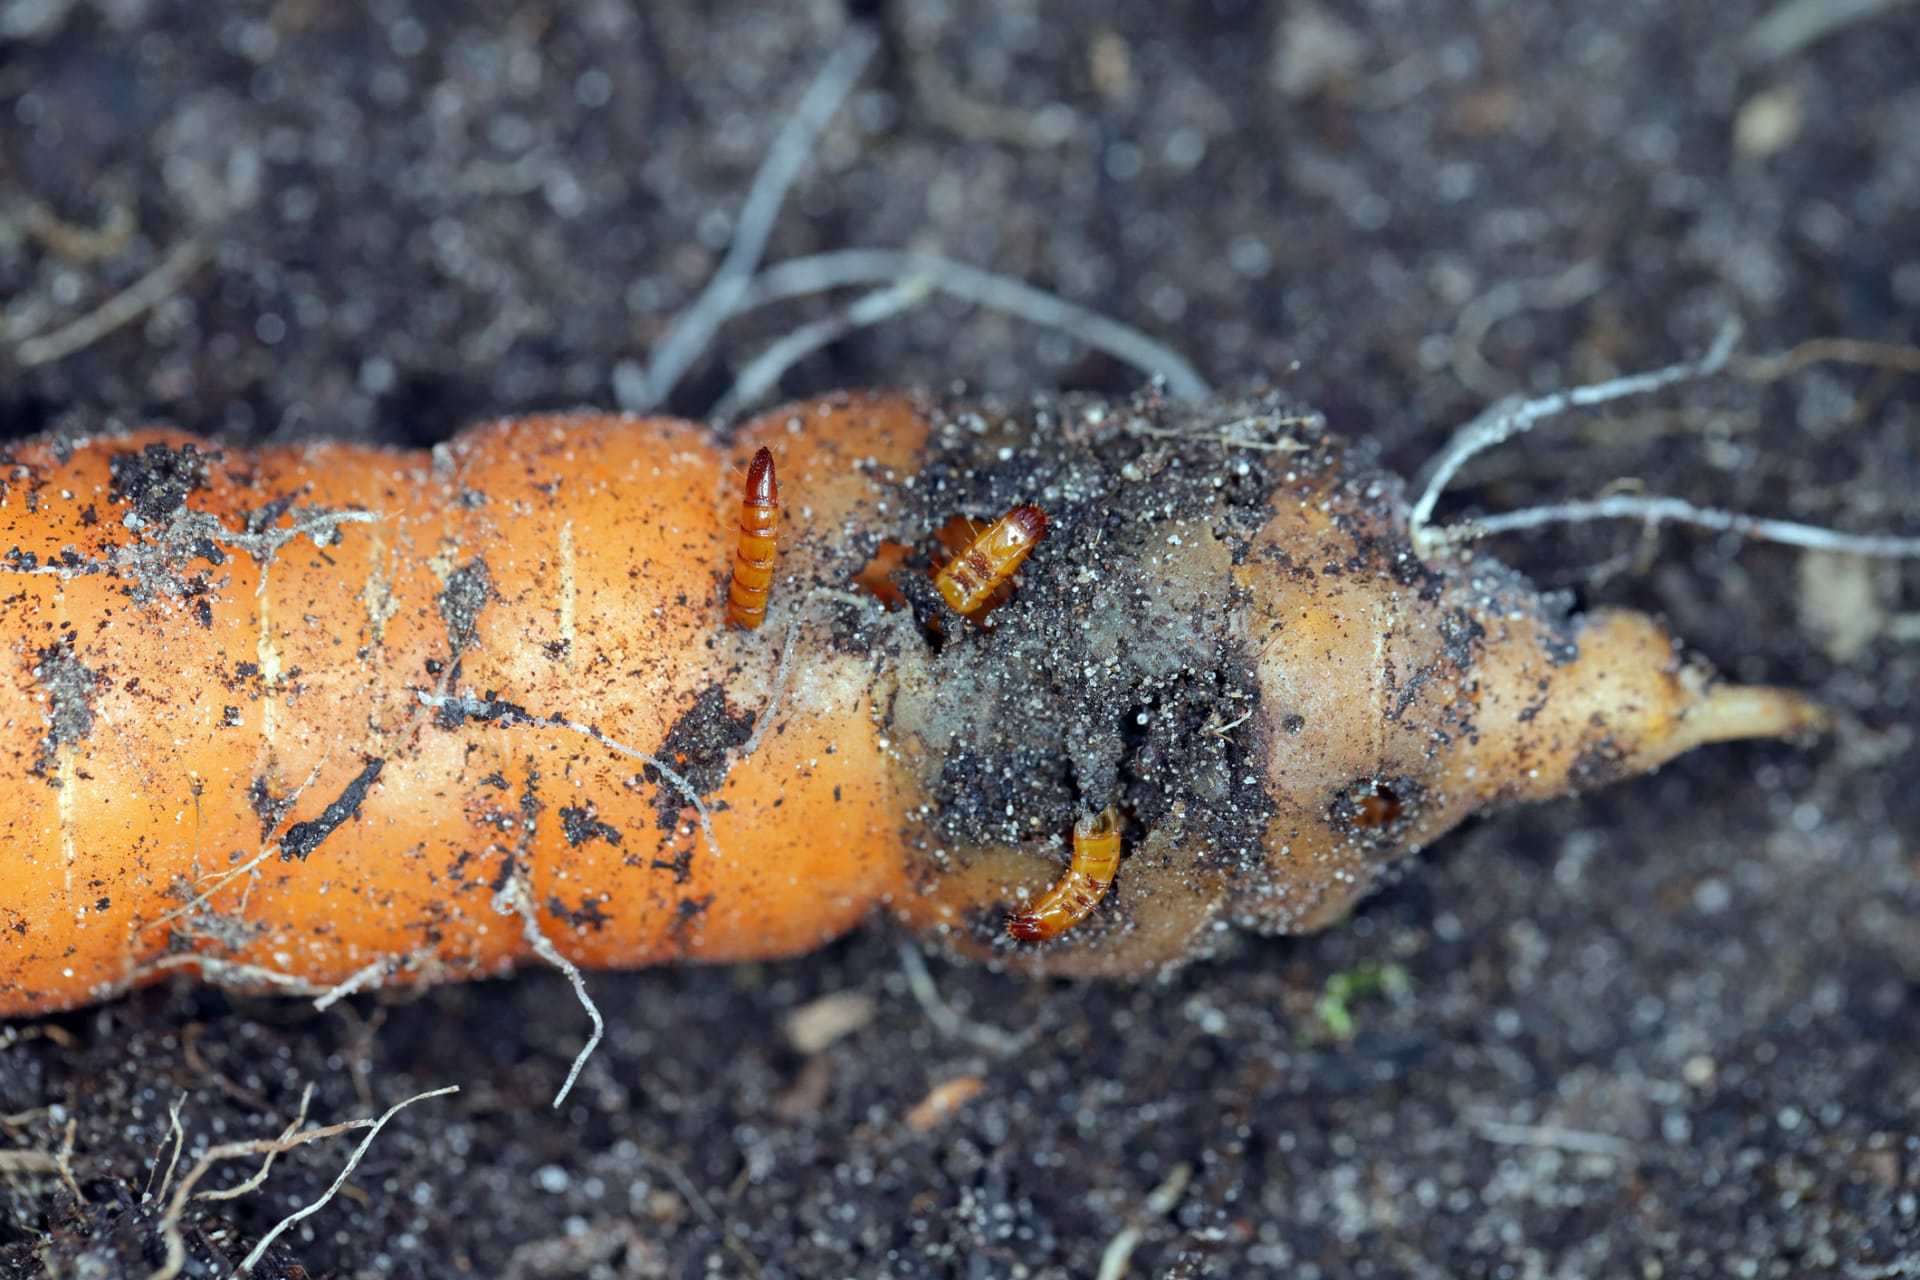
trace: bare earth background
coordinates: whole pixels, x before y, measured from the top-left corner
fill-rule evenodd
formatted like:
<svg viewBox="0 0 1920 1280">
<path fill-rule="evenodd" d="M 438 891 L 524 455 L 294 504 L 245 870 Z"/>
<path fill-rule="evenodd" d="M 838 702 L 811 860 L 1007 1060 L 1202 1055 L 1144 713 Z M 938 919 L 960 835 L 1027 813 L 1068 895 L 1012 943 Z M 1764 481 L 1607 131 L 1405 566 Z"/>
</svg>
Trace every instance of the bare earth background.
<svg viewBox="0 0 1920 1280">
<path fill-rule="evenodd" d="M 586 1028 L 562 979 L 549 973 L 333 1008 L 164 985 L 96 1010 L 0 1031 L 0 1272 L 144 1276 L 158 1260 L 153 1209 L 138 1204 L 176 1099 L 193 1146 L 279 1132 L 309 1081 L 318 1123 L 371 1114 L 423 1088 L 462 1086 L 395 1119 L 337 1201 L 285 1236 L 262 1273 L 277 1276 L 1087 1276 L 1132 1223 L 1134 1275 L 1920 1276 L 1920 574 L 1669 531 L 1644 556 L 1634 529 L 1517 540 L 1503 554 L 1583 597 L 1655 609 L 1733 674 L 1817 690 L 1845 720 L 1824 743 L 1719 747 L 1586 801 L 1506 814 L 1451 838 L 1329 935 L 1267 941 L 1145 987 L 1026 984 L 930 961 L 943 997 L 976 1023 L 1035 1035 L 1015 1056 L 945 1033 L 912 996 L 887 925 L 790 964 L 591 977 L 613 1031 L 563 1112 L 546 1106 Z M 1109 3 L 873 1 L 859 9 L 885 43 L 785 208 L 769 260 L 849 246 L 923 246 L 1036 283 L 1170 341 L 1221 387 L 1275 379 L 1409 470 L 1490 398 L 1658 365 L 1698 351 L 1730 314 L 1760 354 L 1826 335 L 1904 344 L 1920 337 L 1920 13 L 1900 5 L 1794 49 L 1755 34 L 1769 3 Z M 614 402 L 613 369 L 644 354 L 714 267 L 760 157 L 849 20 L 827 0 L 625 5 L 9 0 L 0 9 L 0 416 L 5 432 L 166 418 L 234 444 L 322 435 L 425 444 L 486 415 Z M 1592 494 L 1618 476 L 1702 501 L 1869 531 L 1920 532 L 1920 377 L 1824 363 L 1767 385 L 1734 377 L 1555 428 L 1470 474 L 1488 508 Z M 1136 375 L 1062 337 L 937 300 L 803 363 L 783 394 L 861 385 L 1131 391 Z M 190 1215 L 193 1269 L 228 1260 L 333 1180 L 350 1138 L 285 1157 L 261 1191 Z M 149 315 L 73 354 L 33 364 L 31 340 L 96 306 L 190 241 L 211 256 Z M 766 342 L 829 304 L 791 303 L 731 323 L 671 406 L 699 415 Z M 1314 1012 L 1330 979 L 1392 963 L 1408 989 L 1353 998 L 1349 1039 Z M 854 1029 L 809 1054 L 785 1030 L 794 1010 L 838 992 Z M 944 1121 L 914 1122 L 931 1089 L 971 1076 L 982 1088 Z M 7 1153 L 58 1151 L 69 1118 L 79 1205 L 57 1177 Z M 1183 1165 L 1191 1176 L 1168 1210 L 1148 1197 Z"/>
</svg>

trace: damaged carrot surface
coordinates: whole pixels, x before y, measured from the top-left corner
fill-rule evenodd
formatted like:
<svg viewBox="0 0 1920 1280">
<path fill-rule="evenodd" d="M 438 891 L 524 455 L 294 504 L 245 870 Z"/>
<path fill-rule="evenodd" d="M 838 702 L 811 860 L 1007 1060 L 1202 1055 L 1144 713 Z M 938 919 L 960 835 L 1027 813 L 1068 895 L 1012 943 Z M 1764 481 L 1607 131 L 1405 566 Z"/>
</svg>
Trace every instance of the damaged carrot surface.
<svg viewBox="0 0 1920 1280">
<path fill-rule="evenodd" d="M 72 1008 L 180 970 L 236 987 L 306 992 L 495 975 L 531 957 L 534 932 L 582 967 L 785 956 L 823 944 L 881 907 L 957 952 L 1041 973 L 1137 975 L 1203 952 L 1225 927 L 1301 931 L 1340 917 L 1387 864 L 1488 805 L 1564 794 L 1649 769 L 1703 741 L 1805 732 L 1823 718 L 1796 693 L 1722 685 L 1640 614 L 1563 615 L 1496 563 L 1414 553 L 1399 485 L 1277 400 L 1172 405 L 1067 399 L 1014 411 L 941 408 L 903 398 L 836 397 L 765 416 L 724 443 L 685 422 L 587 414 L 499 421 L 418 455 L 331 444 L 241 454 L 167 431 L 22 442 L 8 454 L 0 526 L 10 671 L 0 723 L 0 1015 Z M 987 521 L 1028 502 L 1046 510 L 1047 530 L 984 627 L 953 611 L 933 582 L 946 561 L 934 533 L 956 517 Z M 1111 888 L 1087 917 L 1039 946 L 1009 940 L 1003 924 L 1062 878 L 1075 821 L 1114 806 L 1125 850 Z M 740 465 L 764 446 L 779 460 L 782 544 L 762 628 L 726 626 L 727 591 L 741 526 Z"/>
</svg>

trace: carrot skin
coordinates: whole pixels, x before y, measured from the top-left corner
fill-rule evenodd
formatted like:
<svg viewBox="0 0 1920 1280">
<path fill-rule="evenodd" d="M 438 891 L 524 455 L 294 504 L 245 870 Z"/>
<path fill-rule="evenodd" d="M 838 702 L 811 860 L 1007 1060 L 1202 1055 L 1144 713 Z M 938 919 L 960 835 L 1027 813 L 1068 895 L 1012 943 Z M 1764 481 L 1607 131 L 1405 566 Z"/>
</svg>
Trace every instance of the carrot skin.
<svg viewBox="0 0 1920 1280">
<path fill-rule="evenodd" d="M 734 442 L 770 459 L 746 506 L 716 441 L 690 424 L 587 414 L 493 422 L 421 455 L 335 444 L 231 453 L 168 431 L 19 443 L 0 477 L 0 803 L 0 1017 L 67 1009 L 179 971 L 238 987 L 306 993 L 497 974 L 529 959 L 533 930 L 583 967 L 781 957 L 817 947 L 882 907 L 953 952 L 1026 972 L 1108 977 L 1152 972 L 1205 952 L 1228 924 L 1267 933 L 1314 929 L 1346 913 L 1384 868 L 1485 807 L 1559 795 L 1641 772 L 1708 740 L 1811 733 L 1825 717 L 1799 694 L 1723 685 L 1649 618 L 1621 611 L 1566 618 L 1497 564 L 1417 558 L 1398 486 L 1268 402 L 1207 408 L 1136 434 L 1128 424 L 1165 406 L 1051 408 L 1027 423 L 948 413 L 902 398 L 841 396 L 781 410 L 745 427 Z M 991 627 L 942 628 L 939 572 L 911 549 L 966 510 L 1037 510 L 1025 494 L 1063 513 Z M 730 627 L 720 583 L 773 548 L 774 450 L 797 517 L 782 537 L 782 627 Z M 1125 806 L 1138 840 L 1085 843 L 1066 879 L 1035 834 Z M 1279 434 L 1258 464 L 1223 472 L 1212 414 Z M 1006 912 L 1064 889 L 1035 946 L 1006 937 Z"/>
<path fill-rule="evenodd" d="M 771 693 L 778 652 L 764 644 L 715 662 L 711 567 L 729 558 L 733 528 L 714 489 L 724 461 L 705 433 L 683 423 L 580 416 L 490 424 L 428 457 L 331 444 L 227 457 L 175 433 L 148 432 L 87 445 L 25 444 L 0 509 L 0 545 L 16 548 L 5 611 L 16 677 L 0 688 L 0 718 L 12 735 L 8 811 L 0 826 L 0 1013 L 14 1015 L 88 1002 L 210 956 L 215 977 L 269 987 L 321 991 L 383 961 L 396 981 L 499 973 L 527 956 L 524 929 L 497 909 L 503 886 L 517 877 L 554 944 L 582 965 L 787 955 L 842 933 L 901 885 L 897 789 L 866 700 L 843 695 L 873 683 L 865 660 L 808 662 L 786 682 L 782 733 L 765 735 L 748 768 L 727 769 Z M 167 549 L 158 568 L 132 563 L 175 498 L 237 532 L 246 512 L 292 497 L 284 524 L 324 512 L 377 513 L 259 556 L 211 541 Z M 492 698 L 582 726 L 662 762 L 703 790 L 712 838 L 687 798 L 642 762 L 568 728 L 506 725 L 423 704 L 423 697 Z M 296 839 L 343 799 L 355 802 L 310 848 Z M 18 571 L 63 561 L 81 566 L 66 574 Z M 355 796 L 370 760 L 382 765 Z"/>
</svg>

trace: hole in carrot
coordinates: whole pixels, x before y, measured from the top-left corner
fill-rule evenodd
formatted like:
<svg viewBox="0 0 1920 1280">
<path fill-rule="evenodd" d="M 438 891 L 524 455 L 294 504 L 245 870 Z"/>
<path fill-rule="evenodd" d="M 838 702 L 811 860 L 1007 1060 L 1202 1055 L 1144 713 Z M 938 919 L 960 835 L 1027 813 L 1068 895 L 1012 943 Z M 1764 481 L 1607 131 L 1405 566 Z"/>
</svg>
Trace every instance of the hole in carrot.
<svg viewBox="0 0 1920 1280">
<path fill-rule="evenodd" d="M 1329 820 L 1336 829 L 1362 837 L 1370 842 L 1392 839 L 1400 835 L 1416 819 L 1422 795 L 1419 783 L 1411 778 L 1363 777 L 1337 792 L 1329 809 Z"/>
<path fill-rule="evenodd" d="M 855 587 L 874 597 L 886 608 L 891 610 L 905 607 L 908 603 L 906 597 L 890 577 L 903 566 L 912 554 L 912 549 L 903 544 L 883 539 L 869 561 L 854 578 Z"/>
</svg>

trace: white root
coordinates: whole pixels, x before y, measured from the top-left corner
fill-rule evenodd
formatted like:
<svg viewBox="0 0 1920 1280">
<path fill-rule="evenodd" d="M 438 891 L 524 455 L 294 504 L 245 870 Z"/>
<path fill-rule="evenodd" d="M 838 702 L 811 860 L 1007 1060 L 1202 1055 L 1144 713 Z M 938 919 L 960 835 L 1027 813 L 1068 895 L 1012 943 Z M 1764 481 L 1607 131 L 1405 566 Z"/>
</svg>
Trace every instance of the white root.
<svg viewBox="0 0 1920 1280">
<path fill-rule="evenodd" d="M 1495 387 L 1498 377 L 1482 351 L 1487 336 L 1500 321 L 1531 311 L 1557 310 L 1574 306 L 1595 294 L 1606 281 L 1601 261 L 1589 257 L 1551 278 L 1503 281 L 1463 306 L 1456 321 L 1451 362 L 1454 373 L 1463 385 L 1485 394 Z"/>
<path fill-rule="evenodd" d="M 1166 1178 L 1147 1197 L 1141 1208 L 1109 1243 L 1103 1253 L 1096 1280 L 1123 1280 L 1129 1273 L 1132 1255 L 1152 1221 L 1166 1217 L 1177 1205 L 1191 1178 L 1192 1166 L 1184 1161 L 1175 1165 Z"/>
<path fill-rule="evenodd" d="M 1845 338 L 1829 337 L 1808 340 L 1783 353 L 1767 357 L 1750 357 L 1733 362 L 1732 371 L 1742 377 L 1761 382 L 1773 381 L 1814 364 L 1835 363 L 1875 368 L 1889 373 L 1920 374 L 1920 347 Z"/>
<path fill-rule="evenodd" d="M 734 764 L 743 762 L 754 754 L 770 728 L 781 701 L 790 672 L 795 645 L 801 623 L 796 619 L 789 626 L 777 664 L 767 703 L 757 716 L 751 733 Z"/>
<path fill-rule="evenodd" d="M 360 1163 L 383 1127 L 401 1111 L 417 1102 L 459 1092 L 458 1086 L 446 1086 L 421 1093 L 397 1103 L 375 1120 L 360 1120 L 294 1135 L 289 1144 L 296 1144 L 322 1136 L 364 1127 L 369 1131 L 356 1147 L 335 1180 L 321 1196 L 280 1221 L 261 1239 L 236 1268 L 235 1280 L 250 1273 L 278 1237 L 299 1222 L 319 1211 L 334 1198 Z"/>
<path fill-rule="evenodd" d="M 1576 1154 L 1602 1157 L 1631 1164 L 1639 1154 L 1633 1144 L 1612 1135 L 1554 1125 L 1523 1124 L 1482 1118 L 1473 1124 L 1474 1131 L 1483 1139 L 1494 1144 L 1552 1149 Z"/>
<path fill-rule="evenodd" d="M 911 940 L 902 938 L 898 947 L 898 957 L 911 994 L 937 1032 L 944 1036 L 969 1044 L 997 1058 L 1011 1058 L 1023 1052 L 1037 1034 L 1031 1027 L 1015 1035 L 995 1026 L 970 1019 L 953 1009 L 942 997 L 920 950 Z"/>
<path fill-rule="evenodd" d="M 850 27 L 767 152 L 743 204 L 733 240 L 719 267 L 693 302 L 676 315 L 643 370 L 624 360 L 614 369 L 614 395 L 624 411 L 648 413 L 663 403 L 728 318 L 775 301 L 858 284 L 875 290 L 835 314 L 791 331 L 747 366 L 713 412 L 728 418 L 758 402 L 794 363 L 854 329 L 882 322 L 936 291 L 1064 333 L 1165 382 L 1173 397 L 1193 400 L 1209 395 L 1208 383 L 1181 354 L 1129 326 L 1011 278 L 993 274 L 931 253 L 856 248 L 789 261 L 754 277 L 791 185 L 811 158 L 824 131 L 864 71 L 878 43 L 866 28 Z"/>
<path fill-rule="evenodd" d="M 1697 361 L 1678 363 L 1650 373 L 1627 376 L 1534 399 L 1501 401 L 1459 429 L 1431 465 L 1431 473 L 1410 516 L 1410 531 L 1416 550 L 1426 553 L 1435 543 L 1429 524 L 1435 504 L 1463 465 L 1474 457 L 1531 430 L 1540 423 L 1576 407 L 1592 407 L 1713 375 L 1725 366 L 1742 331 L 1737 321 L 1723 328 L 1706 356 Z"/>
<path fill-rule="evenodd" d="M 310 1084 L 303 1094 L 297 1115 L 276 1138 L 219 1144 L 205 1151 L 177 1183 L 172 1179 L 186 1137 L 179 1123 L 180 1100 L 170 1110 L 170 1131 L 174 1139 L 174 1150 L 166 1176 L 155 1194 L 168 1198 L 159 1223 L 166 1254 L 160 1267 L 150 1273 L 149 1280 L 176 1280 L 186 1264 L 186 1245 L 180 1226 L 190 1200 L 228 1200 L 252 1191 L 264 1183 L 276 1156 L 305 1144 L 359 1129 L 369 1130 L 332 1184 L 320 1197 L 278 1222 L 250 1251 L 232 1274 L 236 1280 L 251 1273 L 282 1233 L 327 1205 L 355 1170 L 381 1129 L 398 1113 L 416 1102 L 459 1092 L 458 1086 L 448 1086 L 416 1095 L 394 1105 L 376 1119 L 359 1119 L 302 1131 L 313 1089 Z M 265 1158 L 257 1173 L 231 1189 L 194 1193 L 198 1183 L 220 1163 L 255 1156 Z"/>
<path fill-rule="evenodd" d="M 169 1135 L 174 1145 L 166 1172 L 160 1183 L 158 1194 L 165 1195 L 172 1182 L 184 1144 L 185 1136 L 178 1116 L 188 1096 L 183 1093 L 169 1108 Z M 142 1195 L 142 1203 L 149 1203 L 155 1193 L 151 1171 L 148 1184 Z M 156 1151 L 156 1165 L 159 1156 Z"/>
<path fill-rule="evenodd" d="M 759 355 L 736 378 L 732 386 L 713 407 L 713 416 L 726 420 L 734 419 L 769 396 L 787 370 L 804 358 L 860 328 L 879 324 L 918 304 L 932 292 L 932 281 L 916 274 L 887 287 L 865 294 L 841 310 L 788 332 Z"/>
<path fill-rule="evenodd" d="M 1806 47 L 1852 25 L 1875 18 L 1898 7 L 1907 0 L 1785 0 L 1748 29 L 1741 43 L 1742 53 L 1751 65 L 1764 66 L 1786 59 Z"/>
<path fill-rule="evenodd" d="M 173 247 L 150 272 L 94 309 L 54 331 L 20 340 L 14 351 L 14 362 L 23 369 L 59 360 L 83 349 L 133 321 L 175 292 L 213 255 L 210 247 L 197 237 L 191 237 Z"/>
<path fill-rule="evenodd" d="M 180 969 L 195 970 L 200 978 L 217 986 L 240 992 L 272 991 L 290 996 L 311 997 L 324 996 L 326 989 L 306 979 L 262 966 L 227 960 L 215 956 L 189 952 L 182 952 L 165 956 L 132 968 L 124 980 L 126 987 L 131 988 L 158 974 Z"/>
<path fill-rule="evenodd" d="M 524 936 L 536 954 L 566 976 L 592 1024 L 592 1033 L 572 1062 L 568 1075 L 552 1101 L 552 1107 L 558 1109 L 570 1094 L 587 1062 L 604 1038 L 605 1022 L 595 1003 L 590 997 L 581 969 L 559 951 L 540 928 L 535 907 L 527 890 L 523 874 L 516 873 L 495 898 L 495 908 L 502 914 L 517 914 L 522 922 Z"/>
<path fill-rule="evenodd" d="M 717 859 L 723 856 L 713 831 L 710 811 L 698 791 L 680 774 L 653 755 L 628 746 L 608 736 L 597 728 L 558 716 L 539 716 L 528 714 L 506 703 L 453 695 L 437 695 L 420 690 L 416 695 L 423 706 L 438 709 L 447 708 L 474 719 L 500 723 L 504 726 L 563 728 L 590 738 L 609 749 L 634 759 L 657 772 L 663 780 L 681 794 L 695 811 L 708 847 Z"/>
<path fill-rule="evenodd" d="M 333 987 L 313 999 L 312 1006 L 318 1012 L 324 1012 L 343 999 L 386 977 L 390 968 L 390 961 L 382 957 L 364 966 Z"/>
<path fill-rule="evenodd" d="M 295 1116 L 284 1129 L 279 1139 L 266 1150 L 261 1166 L 254 1175 L 230 1188 L 200 1192 L 198 1199 L 213 1201 L 234 1199 L 250 1193 L 263 1185 L 277 1156 L 289 1148 L 283 1145 L 305 1124 L 315 1086 L 310 1082 L 304 1089 Z M 173 1119 L 177 1125 L 177 1107 Z"/>
<path fill-rule="evenodd" d="M 1551 525 L 1612 520 L 1638 520 L 1649 528 L 1664 524 L 1680 524 L 1803 548 L 1890 559 L 1920 558 L 1920 537 L 1848 534 L 1818 526 L 1703 507 L 1674 497 L 1620 493 L 1479 517 L 1440 527 L 1431 525 L 1432 511 L 1451 480 L 1469 460 L 1574 407 L 1591 407 L 1712 375 L 1727 366 L 1740 331 L 1737 324 L 1727 325 L 1704 358 L 1531 400 L 1501 402 L 1460 429 L 1436 458 L 1409 519 L 1411 537 L 1419 554 L 1428 555 L 1490 536 Z M 1741 372 L 1752 378 L 1768 381 L 1801 364 L 1825 358 L 1885 364 L 1905 350 L 1876 347 L 1865 352 L 1850 343 L 1767 360 L 1743 362 Z"/>
<path fill-rule="evenodd" d="M 1164 378 L 1171 396 L 1194 401 L 1209 395 L 1211 387 L 1190 362 L 1172 348 L 1127 325 L 1012 278 L 991 273 L 930 252 L 872 248 L 833 251 L 786 261 L 763 271 L 738 303 L 741 313 L 782 300 L 850 286 L 896 285 L 918 280 L 937 291 L 1015 317 L 1039 327 L 1055 329 L 1146 374 Z"/>
<path fill-rule="evenodd" d="M 1848 534 L 1816 526 L 1698 506 L 1677 498 L 1635 494 L 1616 494 L 1595 499 L 1554 504 L 1476 518 L 1430 531 L 1430 536 L 1442 545 L 1451 546 L 1503 533 L 1558 524 L 1616 520 L 1638 520 L 1648 526 L 1682 524 L 1797 547 L 1877 558 L 1920 558 L 1920 537 Z"/>
<path fill-rule="evenodd" d="M 678 314 L 651 355 L 646 370 L 635 379 L 616 377 L 615 392 L 624 410 L 643 413 L 659 406 L 708 346 L 719 327 L 734 312 L 759 263 L 790 186 L 813 154 L 819 138 L 863 73 L 878 44 L 866 27 L 851 25 L 775 139 L 756 174 L 740 214 L 734 238 L 720 266 L 693 304 Z"/>
</svg>

